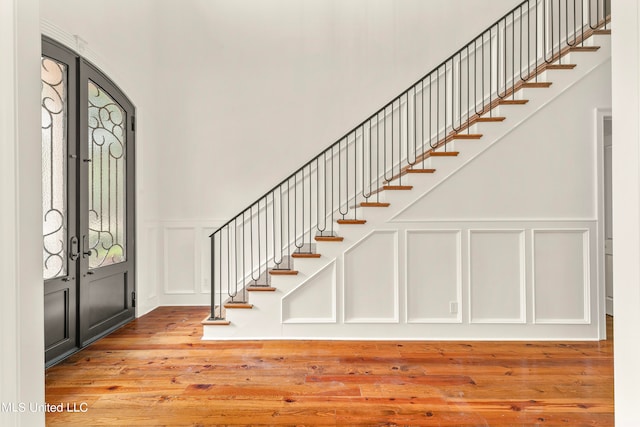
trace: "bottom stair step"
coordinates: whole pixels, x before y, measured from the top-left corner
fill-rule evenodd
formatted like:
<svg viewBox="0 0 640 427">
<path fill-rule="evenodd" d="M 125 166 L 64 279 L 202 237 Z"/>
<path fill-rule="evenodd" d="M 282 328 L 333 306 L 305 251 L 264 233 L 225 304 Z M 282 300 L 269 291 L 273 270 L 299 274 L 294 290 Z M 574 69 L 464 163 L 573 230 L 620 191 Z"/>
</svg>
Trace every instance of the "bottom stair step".
<svg viewBox="0 0 640 427">
<path fill-rule="evenodd" d="M 230 309 L 251 309 L 253 308 L 253 304 L 245 303 L 225 303 L 223 308 Z"/>
<path fill-rule="evenodd" d="M 213 320 L 208 317 L 201 322 L 202 325 L 219 326 L 226 326 L 230 325 L 231 322 L 224 319 L 217 319 Z"/>
</svg>

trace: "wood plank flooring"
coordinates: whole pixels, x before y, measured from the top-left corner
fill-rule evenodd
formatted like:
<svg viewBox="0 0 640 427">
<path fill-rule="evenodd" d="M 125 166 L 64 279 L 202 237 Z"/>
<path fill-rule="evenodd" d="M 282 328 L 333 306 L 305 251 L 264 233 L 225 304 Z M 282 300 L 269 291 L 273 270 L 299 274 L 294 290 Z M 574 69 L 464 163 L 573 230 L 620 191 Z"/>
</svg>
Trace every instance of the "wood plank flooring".
<svg viewBox="0 0 640 427">
<path fill-rule="evenodd" d="M 613 339 L 597 342 L 451 342 L 229 341 L 201 341 L 201 321 L 207 314 L 207 307 L 160 307 L 46 371 L 46 402 L 79 411 L 47 412 L 46 423 L 51 426 L 99 426 L 319 425 L 378 426 L 411 425 L 456 426 L 610 426 L 614 419 L 613 388 Z M 612 319 L 608 318 L 608 335 L 612 336 Z"/>
</svg>

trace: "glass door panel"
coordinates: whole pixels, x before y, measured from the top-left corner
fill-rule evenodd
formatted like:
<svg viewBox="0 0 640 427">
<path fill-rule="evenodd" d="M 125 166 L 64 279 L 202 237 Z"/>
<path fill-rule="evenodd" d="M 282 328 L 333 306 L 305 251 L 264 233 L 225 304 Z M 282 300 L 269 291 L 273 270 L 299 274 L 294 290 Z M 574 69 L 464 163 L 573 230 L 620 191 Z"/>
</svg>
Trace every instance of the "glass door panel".
<svg viewBox="0 0 640 427">
<path fill-rule="evenodd" d="M 43 235 L 43 276 L 45 280 L 66 276 L 68 271 L 67 252 L 67 237 L 68 233 L 67 218 L 67 108 L 67 68 L 65 64 L 43 56 L 41 64 L 42 94 L 41 100 L 42 122 L 42 145 Z"/>
<path fill-rule="evenodd" d="M 126 112 L 98 85 L 89 79 L 88 85 L 89 169 L 88 197 L 89 203 L 89 246 L 91 253 L 89 260 L 89 270 L 119 263 L 126 261 L 126 142 Z"/>
</svg>

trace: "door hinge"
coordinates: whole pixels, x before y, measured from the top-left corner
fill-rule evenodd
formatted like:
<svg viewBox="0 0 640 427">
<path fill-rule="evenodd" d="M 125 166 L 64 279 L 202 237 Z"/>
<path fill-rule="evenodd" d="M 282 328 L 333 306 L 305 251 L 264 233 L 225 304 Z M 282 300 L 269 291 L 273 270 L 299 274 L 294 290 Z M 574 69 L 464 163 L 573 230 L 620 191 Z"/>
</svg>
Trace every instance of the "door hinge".
<svg viewBox="0 0 640 427">
<path fill-rule="evenodd" d="M 132 291 L 131 298 L 132 303 L 131 304 L 134 309 L 136 306 L 136 295 L 135 291 Z"/>
<path fill-rule="evenodd" d="M 135 131 L 135 116 L 131 116 L 131 130 L 134 131 Z"/>
</svg>

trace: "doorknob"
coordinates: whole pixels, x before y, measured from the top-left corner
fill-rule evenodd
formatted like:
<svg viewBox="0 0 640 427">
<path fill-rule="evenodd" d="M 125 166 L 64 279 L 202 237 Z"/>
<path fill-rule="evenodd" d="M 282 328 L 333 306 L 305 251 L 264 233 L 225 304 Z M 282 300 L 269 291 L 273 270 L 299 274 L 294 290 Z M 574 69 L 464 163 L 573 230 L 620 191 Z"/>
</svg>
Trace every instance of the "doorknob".
<svg viewBox="0 0 640 427">
<path fill-rule="evenodd" d="M 89 246 L 88 244 L 88 240 L 86 235 L 84 236 L 83 237 L 82 250 L 83 258 L 90 256 L 91 256 L 93 249 L 85 249 Z"/>
</svg>

